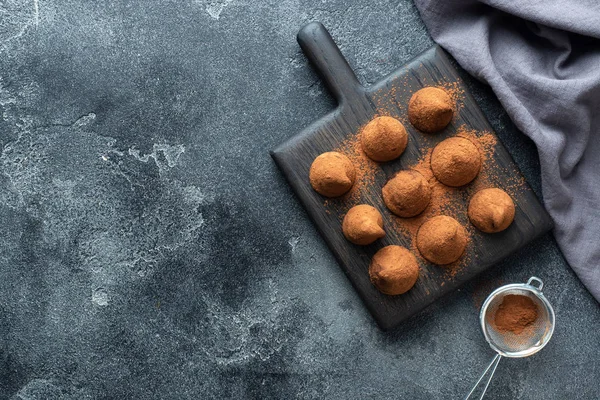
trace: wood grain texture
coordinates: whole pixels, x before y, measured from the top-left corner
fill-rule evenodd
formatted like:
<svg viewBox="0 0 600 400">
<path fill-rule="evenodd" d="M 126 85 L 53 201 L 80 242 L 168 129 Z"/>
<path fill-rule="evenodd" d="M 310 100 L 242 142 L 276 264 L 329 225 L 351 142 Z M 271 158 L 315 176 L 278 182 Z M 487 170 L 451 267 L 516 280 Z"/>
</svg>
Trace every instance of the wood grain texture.
<svg viewBox="0 0 600 400">
<path fill-rule="evenodd" d="M 413 166 L 430 149 L 442 140 L 456 134 L 458 127 L 465 126 L 478 131 L 494 132 L 442 49 L 436 46 L 416 57 L 413 61 L 367 89 L 361 85 L 329 34 L 321 23 L 310 23 L 298 33 L 298 41 L 307 57 L 315 67 L 338 102 L 337 108 L 272 151 L 272 156 L 293 189 L 369 310 L 381 328 L 385 330 L 395 327 L 402 321 L 517 250 L 552 227 L 551 219 L 525 180 L 502 144 L 498 142 L 487 165 L 495 171 L 489 176 L 492 186 L 505 187 L 516 180 L 523 182 L 512 195 L 517 208 L 514 222 L 506 231 L 492 235 L 479 232 L 468 222 L 467 211 L 468 200 L 474 192 L 474 185 L 467 185 L 458 195 L 465 207 L 457 218 L 472 234 L 465 266 L 452 274 L 446 269 L 429 263 L 419 257 L 421 272 L 416 285 L 406 295 L 390 296 L 380 293 L 369 281 L 368 268 L 372 255 L 383 246 L 396 244 L 414 248 L 410 235 L 393 228 L 398 220 L 385 207 L 381 198 L 381 186 L 399 170 Z M 374 177 L 375 183 L 360 192 L 360 203 L 371 204 L 382 212 L 387 235 L 373 244 L 365 247 L 353 245 L 344 238 L 341 229 L 343 214 L 350 206 L 345 199 L 333 200 L 331 206 L 324 206 L 325 199 L 313 190 L 308 180 L 309 168 L 315 157 L 324 152 L 334 150 L 351 135 L 356 135 L 375 115 L 393 115 L 403 122 L 409 134 L 409 145 L 399 160 L 381 164 Z M 458 113 L 445 131 L 433 135 L 422 134 L 407 122 L 406 110 L 411 95 L 423 86 L 454 84 L 464 91 Z"/>
</svg>

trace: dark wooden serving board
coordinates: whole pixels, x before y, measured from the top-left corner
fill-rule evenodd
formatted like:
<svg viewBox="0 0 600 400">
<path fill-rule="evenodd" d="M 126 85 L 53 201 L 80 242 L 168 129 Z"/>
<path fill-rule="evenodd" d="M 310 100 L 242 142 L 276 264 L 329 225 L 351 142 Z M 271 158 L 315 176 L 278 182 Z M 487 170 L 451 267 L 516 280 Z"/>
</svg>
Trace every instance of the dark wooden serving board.
<svg viewBox="0 0 600 400">
<path fill-rule="evenodd" d="M 380 189 L 393 174 L 416 163 L 428 149 L 440 141 L 455 134 L 459 127 L 464 126 L 480 131 L 494 131 L 469 93 L 443 50 L 436 46 L 425 52 L 381 81 L 369 87 L 362 86 L 325 28 L 319 23 L 310 23 L 299 31 L 298 41 L 305 54 L 317 70 L 338 102 L 337 108 L 272 151 L 272 156 L 292 187 L 367 307 L 383 330 L 389 329 L 520 248 L 552 227 L 551 219 L 523 178 L 511 157 L 499 141 L 496 145 L 491 160 L 495 171 L 491 179 L 493 186 L 504 187 L 519 179 L 523 182 L 512 195 L 517 208 L 514 222 L 506 231 L 493 235 L 480 233 L 469 224 L 466 212 L 469 198 L 474 192 L 468 185 L 464 190 L 464 211 L 457 218 L 471 232 L 471 242 L 466 250 L 469 254 L 467 265 L 451 275 L 445 268 L 433 265 L 419 257 L 421 272 L 416 284 L 408 293 L 398 296 L 390 296 L 380 293 L 369 281 L 368 268 L 372 255 L 383 246 L 395 243 L 412 249 L 411 236 L 394 229 L 394 216 L 387 211 L 381 199 Z M 309 169 L 314 158 L 324 152 L 334 150 L 351 135 L 355 135 L 372 117 L 383 114 L 392 115 L 402 120 L 409 134 L 409 144 L 403 155 L 397 160 L 382 165 L 375 175 L 375 185 L 361 196 L 361 202 L 373 205 L 382 212 L 387 235 L 370 246 L 356 246 L 345 240 L 341 230 L 342 212 L 332 212 L 324 203 L 326 199 L 313 190 L 308 180 Z M 464 91 L 458 113 L 447 129 L 434 135 L 420 133 L 406 121 L 406 108 L 411 95 L 424 86 L 454 84 Z M 345 199 L 333 200 L 335 210 L 343 210 Z"/>
</svg>

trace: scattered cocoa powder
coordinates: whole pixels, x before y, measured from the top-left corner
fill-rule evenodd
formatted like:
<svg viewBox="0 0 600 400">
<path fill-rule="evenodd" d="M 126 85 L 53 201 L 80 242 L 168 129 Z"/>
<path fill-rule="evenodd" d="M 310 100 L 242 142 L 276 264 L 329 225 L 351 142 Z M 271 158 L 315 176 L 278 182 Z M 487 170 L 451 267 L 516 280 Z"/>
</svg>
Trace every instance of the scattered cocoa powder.
<svg viewBox="0 0 600 400">
<path fill-rule="evenodd" d="M 515 213 L 515 206 L 510 196 L 504 191 L 498 188 L 488 188 L 478 192 L 471 198 L 468 208 L 468 216 L 473 225 L 483 232 L 490 233 L 495 233 L 503 231 L 512 223 Z"/>
<path fill-rule="evenodd" d="M 417 245 L 417 234 L 420 226 L 428 219 L 441 214 L 447 215 L 459 220 L 463 220 L 467 221 L 463 216 L 463 210 L 464 206 L 461 196 L 461 189 L 446 186 L 435 179 L 430 167 L 431 148 L 412 168 L 422 174 L 429 183 L 432 190 L 431 199 L 429 204 L 423 212 L 417 216 L 412 218 L 400 218 L 393 215 L 390 216 L 391 224 L 397 231 L 401 232 L 411 240 L 411 249 L 418 257 L 420 254 Z M 467 251 L 459 260 L 451 264 L 444 265 L 444 271 L 447 275 L 449 279 L 454 277 L 458 273 L 470 262 L 470 255 Z M 470 232 L 466 228 L 467 240 L 467 245 L 470 240 Z"/>
<path fill-rule="evenodd" d="M 480 152 L 476 145 L 466 138 L 462 137 L 451 137 L 439 143 L 434 149 L 431 156 L 431 168 L 436 178 L 441 182 L 449 186 L 458 187 L 466 185 L 474 179 L 480 171 L 482 162 Z"/>
<path fill-rule="evenodd" d="M 408 116 L 411 124 L 421 131 L 429 133 L 433 133 L 443 130 L 451 121 L 453 117 L 455 109 L 455 104 L 453 104 L 452 99 L 445 89 L 440 87 L 426 87 L 414 93 L 409 102 L 408 111 Z"/>
<path fill-rule="evenodd" d="M 538 306 L 527 296 L 510 294 L 505 296 L 490 322 L 495 330 L 502 332 L 511 332 L 515 334 L 520 334 L 535 322 L 538 316 Z"/>
<path fill-rule="evenodd" d="M 383 199 L 388 209 L 398 216 L 403 217 L 413 217 L 421 213 L 429 205 L 432 190 L 428 182 L 420 172 L 413 170 L 402 170 L 386 183 L 382 189 Z"/>
<path fill-rule="evenodd" d="M 347 240 L 358 245 L 367 245 L 372 243 L 378 239 L 385 236 L 385 232 L 383 228 L 383 221 L 381 213 L 375 208 L 369 205 L 361 204 L 351 208 L 345 216 L 342 225 L 342 231 Z"/>
<path fill-rule="evenodd" d="M 394 117 L 404 124 L 409 122 L 405 119 L 408 113 L 408 104 L 405 99 L 414 89 L 413 80 L 410 76 L 406 76 L 402 79 L 396 79 L 393 85 L 386 85 L 381 89 L 372 93 L 371 98 L 376 108 L 377 115 L 386 115 Z M 451 99 L 451 103 L 454 107 L 454 116 L 458 115 L 459 111 L 464 107 L 464 89 L 459 81 L 454 81 L 444 82 L 436 81 L 430 83 L 427 77 L 422 77 L 420 82 L 424 85 L 435 86 L 446 91 Z M 432 136 L 425 136 L 426 139 Z"/>
<path fill-rule="evenodd" d="M 395 245 L 390 245 L 379 250 L 372 258 L 369 268 L 369 274 L 371 282 L 384 294 L 393 295 L 397 295 L 405 293 L 413 287 L 417 280 L 419 275 L 419 268 L 417 260 L 410 251 L 403 247 Z"/>
<path fill-rule="evenodd" d="M 489 160 L 495 151 L 495 148 L 497 144 L 497 138 L 492 134 L 488 132 L 482 132 L 478 133 L 477 131 L 471 130 L 463 126 L 461 126 L 457 132 L 456 137 L 463 137 L 468 139 L 478 147 L 483 158 Z"/>
<path fill-rule="evenodd" d="M 462 109 L 464 105 L 463 98 L 464 100 L 464 90 L 460 83 L 456 81 L 451 82 L 447 82 L 439 83 L 438 86 L 442 88 L 446 91 L 450 97 L 454 106 L 454 115 L 458 115 Z"/>
<path fill-rule="evenodd" d="M 407 145 L 408 139 L 408 135 L 402 123 L 396 119 L 388 116 L 381 116 L 373 119 L 364 127 L 361 133 L 361 138 L 362 148 L 368 157 L 376 161 L 383 162 L 392 160 L 400 156 L 404 151 Z"/>
<path fill-rule="evenodd" d="M 402 87 L 395 85 L 391 87 L 386 87 L 386 90 L 376 92 L 372 94 L 372 100 L 376 108 L 377 115 L 393 117 L 401 122 L 406 127 L 409 122 L 407 118 L 407 105 L 403 100 L 409 89 L 405 81 Z"/>
<path fill-rule="evenodd" d="M 500 165 L 495 158 L 497 142 L 496 136 L 489 132 L 480 132 L 461 126 L 458 131 L 456 136 L 470 139 L 479 149 L 482 156 L 482 168 L 477 178 L 469 186 L 469 194 L 473 194 L 481 190 L 492 187 L 500 187 L 512 198 L 516 198 L 527 184 L 522 174 L 507 171 L 505 167 Z M 503 174 L 502 182 L 500 179 L 501 173 Z"/>
<path fill-rule="evenodd" d="M 510 173 L 499 178 L 506 168 L 498 163 L 495 157 L 497 142 L 496 136 L 490 132 L 476 131 L 466 126 L 460 126 L 455 136 L 468 138 L 476 145 L 481 154 L 482 164 L 479 174 L 470 184 L 459 189 L 447 186 L 439 182 L 433 175 L 430 165 L 432 149 L 439 140 L 435 135 L 420 135 L 420 140 L 431 145 L 416 163 L 405 164 L 401 167 L 413 169 L 423 174 L 430 184 L 432 191 L 430 203 L 422 213 L 413 218 L 401 218 L 389 213 L 384 213 L 386 228 L 391 235 L 407 238 L 411 249 L 416 257 L 421 258 L 416 245 L 416 235 L 423 222 L 432 217 L 443 214 L 455 218 L 465 226 L 468 247 L 474 227 L 468 222 L 467 209 L 468 199 L 478 191 L 487 188 L 501 186 L 511 197 L 516 198 L 526 184 L 524 178 L 519 174 Z M 347 156 L 352 162 L 356 171 L 356 180 L 351 190 L 342 197 L 325 200 L 324 205 L 328 214 L 333 212 L 342 219 L 344 215 L 352 206 L 362 203 L 376 204 L 380 188 L 375 179 L 381 180 L 383 172 L 378 163 L 370 159 L 363 151 L 359 134 L 355 133 L 342 142 L 335 150 Z M 379 116 L 392 116 L 408 127 L 406 117 L 408 107 L 404 99 L 411 90 L 412 85 L 407 85 L 408 79 L 404 83 L 396 84 L 390 89 L 386 88 L 373 94 L 373 102 Z M 459 82 L 449 82 L 443 83 L 425 82 L 426 84 L 442 86 L 450 96 L 455 107 L 455 116 L 463 106 L 464 90 Z M 467 249 L 461 258 L 453 263 L 444 266 L 443 270 L 448 281 L 455 279 L 473 260 L 473 254 Z"/>
<path fill-rule="evenodd" d="M 429 184 L 431 191 L 430 202 L 423 212 L 414 218 L 396 218 L 399 228 L 411 237 L 415 238 L 418 229 L 425 220 L 446 211 L 450 207 L 459 205 L 453 199 L 455 192 L 459 192 L 459 189 L 449 187 L 442 184 L 434 178 L 430 165 L 431 149 L 429 149 L 421 159 L 414 165 L 410 166 L 411 169 L 421 174 Z"/>
<path fill-rule="evenodd" d="M 348 157 L 338 152 L 327 152 L 316 157 L 311 166 L 309 174 L 310 183 L 316 192 L 328 197 L 337 197 L 342 195 L 349 191 L 355 182 L 356 174 L 355 169 Z"/>
<path fill-rule="evenodd" d="M 492 133 L 483 131 L 476 131 L 461 125 L 456 136 L 467 138 L 477 146 L 482 158 L 482 167 L 475 180 L 465 187 L 457 188 L 447 186 L 438 181 L 431 170 L 431 148 L 413 165 L 406 166 L 421 173 L 428 181 L 432 189 L 431 201 L 426 209 L 416 217 L 410 218 L 401 218 L 391 215 L 389 219 L 393 228 L 411 239 L 411 248 L 417 256 L 420 256 L 416 243 L 416 238 L 419 227 L 428 219 L 441 214 L 453 217 L 464 224 L 467 236 L 467 247 L 470 241 L 472 227 L 468 222 L 465 204 L 470 196 L 479 190 L 498 185 L 497 179 L 499 166 L 493 157 L 497 143 L 497 139 Z M 472 261 L 473 255 L 467 250 L 460 259 L 443 267 L 448 279 L 453 279 Z M 515 195 L 523 187 L 524 181 L 520 178 L 513 186 Z"/>
<path fill-rule="evenodd" d="M 464 252 L 467 244 L 467 235 L 463 226 L 457 220 L 448 216 L 440 215 L 427 220 L 419 229 L 417 235 L 417 246 L 422 256 L 434 264 L 443 265 L 452 263 L 459 259 Z"/>
</svg>

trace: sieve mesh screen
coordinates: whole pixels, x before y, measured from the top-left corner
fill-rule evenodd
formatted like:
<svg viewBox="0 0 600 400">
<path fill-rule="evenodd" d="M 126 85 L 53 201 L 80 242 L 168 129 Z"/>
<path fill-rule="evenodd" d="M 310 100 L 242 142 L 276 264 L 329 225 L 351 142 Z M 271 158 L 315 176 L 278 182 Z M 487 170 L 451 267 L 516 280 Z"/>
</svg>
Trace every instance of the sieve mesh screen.
<svg viewBox="0 0 600 400">
<path fill-rule="evenodd" d="M 512 354 L 532 351 L 536 348 L 544 345 L 546 337 L 552 330 L 551 317 L 547 308 L 539 298 L 528 290 L 514 288 L 499 293 L 491 299 L 485 312 L 483 325 L 486 336 L 492 346 L 504 353 Z M 506 332 L 496 330 L 492 323 L 494 317 L 506 295 L 518 295 L 525 296 L 531 299 L 537 307 L 538 314 L 537 319 L 520 333 Z"/>
</svg>

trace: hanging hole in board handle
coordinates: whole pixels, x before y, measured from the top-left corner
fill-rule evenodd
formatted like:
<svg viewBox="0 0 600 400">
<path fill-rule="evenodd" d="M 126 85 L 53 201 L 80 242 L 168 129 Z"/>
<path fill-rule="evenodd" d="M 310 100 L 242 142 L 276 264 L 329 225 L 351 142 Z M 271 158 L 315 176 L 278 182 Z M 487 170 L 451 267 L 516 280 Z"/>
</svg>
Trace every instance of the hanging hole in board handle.
<svg viewBox="0 0 600 400">
<path fill-rule="evenodd" d="M 542 289 L 544 285 L 541 279 L 534 276 L 532 276 L 527 282 L 528 285 L 535 287 L 538 291 L 542 291 Z M 537 284 L 532 284 L 535 282 Z"/>
</svg>

